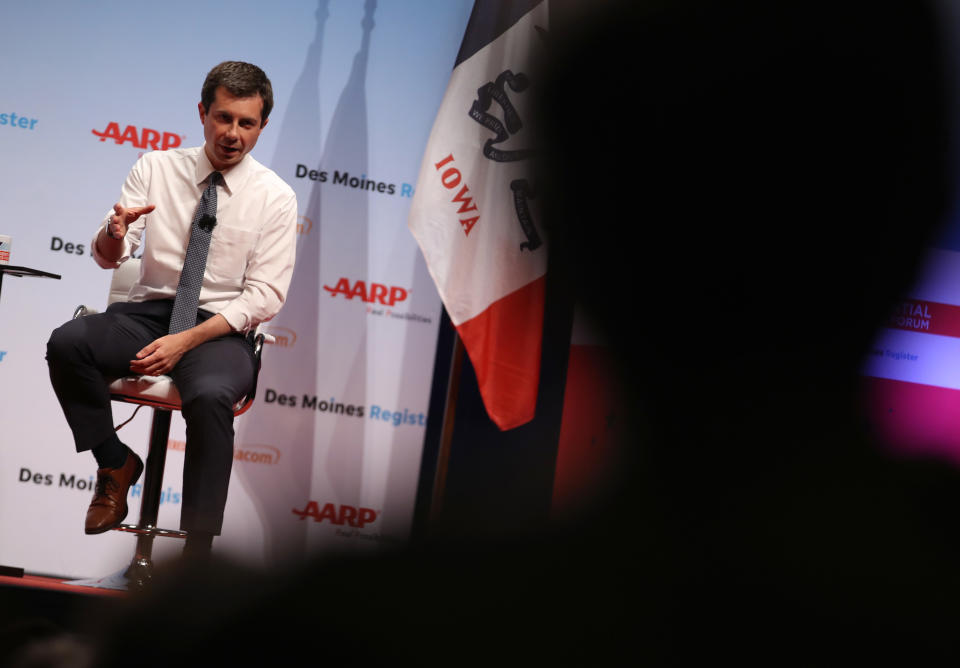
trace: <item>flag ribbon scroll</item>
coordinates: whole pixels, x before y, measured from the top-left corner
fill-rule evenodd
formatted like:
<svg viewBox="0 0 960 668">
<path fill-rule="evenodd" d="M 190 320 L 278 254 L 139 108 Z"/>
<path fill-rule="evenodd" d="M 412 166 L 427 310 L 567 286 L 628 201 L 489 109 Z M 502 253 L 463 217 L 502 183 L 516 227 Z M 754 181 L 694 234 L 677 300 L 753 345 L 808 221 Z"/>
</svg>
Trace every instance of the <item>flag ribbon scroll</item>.
<svg viewBox="0 0 960 668">
<path fill-rule="evenodd" d="M 421 249 L 445 307 L 475 369 L 483 402 L 490 417 L 504 431 L 533 420 L 539 381 L 547 261 L 546 248 L 539 230 L 537 191 L 530 175 L 534 141 L 524 114 L 532 108 L 532 71 L 536 51 L 542 48 L 548 20 L 547 0 L 476 0 L 454 69 L 426 148 L 409 216 L 409 227 Z"/>
</svg>

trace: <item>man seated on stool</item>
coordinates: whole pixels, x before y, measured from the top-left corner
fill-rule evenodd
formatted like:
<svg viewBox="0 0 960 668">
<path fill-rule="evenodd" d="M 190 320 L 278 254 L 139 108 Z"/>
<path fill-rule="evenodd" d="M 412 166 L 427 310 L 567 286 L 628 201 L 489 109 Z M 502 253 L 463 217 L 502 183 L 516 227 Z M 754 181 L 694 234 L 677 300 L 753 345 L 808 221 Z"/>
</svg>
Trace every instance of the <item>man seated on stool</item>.
<svg viewBox="0 0 960 668">
<path fill-rule="evenodd" d="M 144 470 L 142 461 L 115 433 L 106 379 L 135 374 L 171 376 L 181 396 L 187 441 L 183 473 L 181 528 L 188 532 L 185 554 L 205 556 L 221 529 L 233 456 L 233 404 L 253 389 L 256 371 L 250 334 L 257 325 L 272 318 L 283 305 L 293 272 L 296 247 L 297 204 L 294 192 L 281 178 L 248 155 L 266 124 L 273 102 L 271 83 L 260 68 L 244 62 L 224 62 L 210 70 L 203 85 L 199 110 L 205 141 L 203 147 L 147 152 L 134 165 L 122 189 L 120 200 L 101 224 L 92 244 L 94 259 L 104 268 L 116 268 L 139 247 L 147 231 L 139 279 L 130 290 L 129 301 L 112 304 L 105 312 L 72 320 L 54 331 L 48 343 L 47 358 L 53 387 L 72 431 L 77 451 L 91 450 L 98 464 L 96 492 L 86 514 L 85 533 L 98 534 L 120 525 L 127 513 L 127 492 Z"/>
</svg>

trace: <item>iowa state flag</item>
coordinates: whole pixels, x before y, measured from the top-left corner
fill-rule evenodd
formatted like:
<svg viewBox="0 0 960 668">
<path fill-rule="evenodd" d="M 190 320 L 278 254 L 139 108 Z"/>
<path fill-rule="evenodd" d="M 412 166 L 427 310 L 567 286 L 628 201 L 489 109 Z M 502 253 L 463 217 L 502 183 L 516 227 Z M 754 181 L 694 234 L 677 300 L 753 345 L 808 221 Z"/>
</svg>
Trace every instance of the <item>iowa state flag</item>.
<svg viewBox="0 0 960 668">
<path fill-rule="evenodd" d="M 538 230 L 536 192 L 530 177 L 533 136 L 527 125 L 532 108 L 532 66 L 536 52 L 542 49 L 548 18 L 546 1 L 476 0 L 452 76 L 428 142 L 410 212 L 409 227 L 418 242 L 444 304 L 474 366 L 486 410 L 499 429 L 506 430 L 530 421 L 534 417 L 539 377 L 547 259 L 545 244 Z"/>
</svg>

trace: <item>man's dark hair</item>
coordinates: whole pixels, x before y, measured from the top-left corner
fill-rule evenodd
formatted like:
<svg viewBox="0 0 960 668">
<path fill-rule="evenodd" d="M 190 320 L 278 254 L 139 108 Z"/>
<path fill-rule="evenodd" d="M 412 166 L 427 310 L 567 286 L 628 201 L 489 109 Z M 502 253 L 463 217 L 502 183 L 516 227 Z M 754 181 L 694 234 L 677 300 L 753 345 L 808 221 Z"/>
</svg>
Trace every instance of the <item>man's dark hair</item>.
<svg viewBox="0 0 960 668">
<path fill-rule="evenodd" d="M 205 111 L 209 113 L 209 108 L 215 98 L 217 88 L 223 86 L 231 95 L 242 98 L 249 97 L 259 94 L 263 102 L 261 117 L 261 126 L 265 123 L 273 106 L 273 96 L 271 83 L 262 69 L 252 64 L 238 61 L 225 61 L 211 69 L 204 82 L 201 93 L 201 101 Z"/>
</svg>

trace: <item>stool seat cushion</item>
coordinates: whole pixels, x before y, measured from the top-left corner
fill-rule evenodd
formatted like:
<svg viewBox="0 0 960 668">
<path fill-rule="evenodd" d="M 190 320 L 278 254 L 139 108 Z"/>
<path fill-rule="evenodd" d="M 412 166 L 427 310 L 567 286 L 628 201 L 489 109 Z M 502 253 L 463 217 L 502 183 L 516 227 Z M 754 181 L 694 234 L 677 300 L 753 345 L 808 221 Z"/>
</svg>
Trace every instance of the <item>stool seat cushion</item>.
<svg viewBox="0 0 960 668">
<path fill-rule="evenodd" d="M 180 410 L 182 403 L 178 390 L 170 377 L 165 375 L 157 376 L 147 376 L 134 374 L 115 379 L 108 386 L 109 392 L 113 400 L 156 407 L 169 410 Z M 247 397 L 242 397 L 234 406 L 234 414 L 238 415 L 243 412 L 247 406 Z"/>
<path fill-rule="evenodd" d="M 181 407 L 181 400 L 178 390 L 169 376 L 154 376 L 130 375 L 113 380 L 109 385 L 109 391 L 113 399 L 130 403 L 138 403 L 178 411 Z"/>
</svg>

